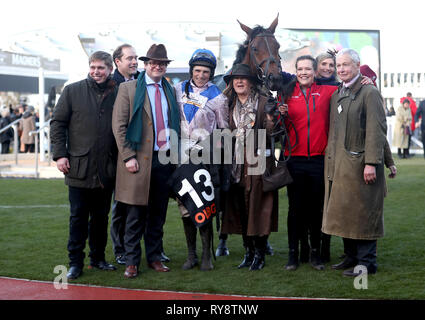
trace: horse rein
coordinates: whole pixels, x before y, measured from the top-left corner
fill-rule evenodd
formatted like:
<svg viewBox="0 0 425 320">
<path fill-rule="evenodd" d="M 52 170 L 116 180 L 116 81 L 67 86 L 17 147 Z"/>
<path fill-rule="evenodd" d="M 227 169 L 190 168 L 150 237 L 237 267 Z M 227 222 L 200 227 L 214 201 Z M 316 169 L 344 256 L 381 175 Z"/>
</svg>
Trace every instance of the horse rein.
<svg viewBox="0 0 425 320">
<path fill-rule="evenodd" d="M 269 33 L 260 33 L 250 40 L 248 46 L 249 44 L 250 50 L 250 59 L 254 62 L 257 72 L 257 76 L 260 81 L 270 90 L 267 85 L 266 79 L 266 75 L 268 74 L 270 64 L 272 63 L 276 63 L 279 67 L 280 69 L 280 62 L 275 59 L 272 54 L 268 40 L 268 37 L 275 37 L 273 34 Z M 256 58 L 254 54 L 254 49 L 257 49 L 252 45 L 253 40 L 258 37 L 262 37 L 264 38 L 269 55 L 269 57 L 263 60 L 259 63 L 258 63 Z M 266 63 L 266 65 L 265 70 L 261 66 L 265 63 Z"/>
<path fill-rule="evenodd" d="M 272 54 L 268 40 L 269 36 L 275 38 L 274 34 L 264 32 L 257 35 L 249 41 L 248 45 L 250 49 L 250 58 L 256 67 L 258 79 L 262 82 L 262 85 L 270 91 L 266 79 L 269 69 L 271 63 L 276 63 L 281 70 L 280 62 Z M 275 140 L 279 141 L 282 149 L 281 159 L 275 159 L 275 161 L 281 163 L 289 161 L 293 148 L 297 145 L 298 141 L 298 137 L 296 134 L 296 143 L 292 146 L 290 142 L 289 135 L 285 125 L 283 123 L 283 119 L 281 118 L 275 123 L 271 137 L 271 149 L 274 156 L 275 144 Z M 258 37 L 262 37 L 264 38 L 269 56 L 267 59 L 263 59 L 259 64 L 254 54 L 254 49 L 257 49 L 252 45 L 253 40 Z M 280 103 L 282 100 L 282 92 L 279 93 Z M 289 118 L 289 125 L 295 126 Z M 266 63 L 265 69 L 261 68 L 264 63 Z M 286 157 L 284 151 L 287 150 L 288 154 Z"/>
</svg>

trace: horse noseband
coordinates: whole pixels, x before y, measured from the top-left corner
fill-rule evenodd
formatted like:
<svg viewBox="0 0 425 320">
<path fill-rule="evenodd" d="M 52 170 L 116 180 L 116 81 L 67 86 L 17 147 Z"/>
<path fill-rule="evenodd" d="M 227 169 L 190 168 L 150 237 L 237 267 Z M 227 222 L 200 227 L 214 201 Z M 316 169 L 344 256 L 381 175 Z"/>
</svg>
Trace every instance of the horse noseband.
<svg viewBox="0 0 425 320">
<path fill-rule="evenodd" d="M 269 69 L 270 64 L 273 63 L 277 64 L 279 66 L 279 70 L 281 69 L 280 62 L 276 60 L 271 51 L 270 46 L 268 41 L 268 37 L 272 37 L 275 38 L 274 34 L 268 33 L 260 33 L 250 40 L 249 45 L 250 49 L 250 57 L 251 59 L 254 63 L 257 70 L 257 77 L 269 90 L 266 79 Z M 258 37 L 263 37 L 265 41 L 269 56 L 268 58 L 264 59 L 259 63 L 258 63 L 256 58 L 253 52 L 257 49 L 252 44 L 253 40 Z M 264 70 L 261 66 L 266 62 L 266 66 Z"/>
</svg>

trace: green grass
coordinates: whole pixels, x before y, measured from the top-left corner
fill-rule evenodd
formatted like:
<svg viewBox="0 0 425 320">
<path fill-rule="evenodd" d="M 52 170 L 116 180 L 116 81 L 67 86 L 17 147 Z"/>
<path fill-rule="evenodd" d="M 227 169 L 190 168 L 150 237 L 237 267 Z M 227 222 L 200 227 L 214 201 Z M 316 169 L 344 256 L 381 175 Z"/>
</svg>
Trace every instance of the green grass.
<svg viewBox="0 0 425 320">
<path fill-rule="evenodd" d="M 215 269 L 210 272 L 202 272 L 198 269 L 187 271 L 180 270 L 186 258 L 186 247 L 181 219 L 174 201 L 170 202 L 165 228 L 164 245 L 166 253 L 172 260 L 167 265 L 173 270 L 169 273 L 158 273 L 146 267 L 144 256 L 139 277 L 129 280 L 123 278 L 124 266 L 119 266 L 116 272 L 106 272 L 84 269 L 84 273 L 77 283 L 129 288 L 134 288 L 267 296 L 348 298 L 365 299 L 425 299 L 425 264 L 423 247 L 425 242 L 425 160 L 418 154 L 414 159 L 397 160 L 398 174 L 395 180 L 387 179 L 388 193 L 385 203 L 385 237 L 378 241 L 378 273 L 368 277 L 368 290 L 355 290 L 352 279 L 343 277 L 341 271 L 331 270 L 328 263 L 324 272 L 314 271 L 309 264 L 303 264 L 295 273 L 283 270 L 288 258 L 286 225 L 287 207 L 286 189 L 280 191 L 279 232 L 271 234 L 270 240 L 276 255 L 266 257 L 266 266 L 262 271 L 252 272 L 235 268 L 243 258 L 242 239 L 237 235 L 230 235 L 228 242 L 230 256 L 217 258 L 214 263 Z M 69 208 L 63 206 L 32 208 L 8 208 L 5 206 L 68 205 L 67 189 L 62 180 L 0 179 L 0 276 L 52 281 L 57 275 L 52 271 L 56 265 L 68 265 L 66 248 L 68 231 Z M 332 236 L 331 264 L 339 262 L 338 257 L 342 252 L 342 240 Z M 114 261 L 110 239 L 105 253 L 109 261 Z M 215 236 L 215 246 L 219 242 Z"/>
</svg>

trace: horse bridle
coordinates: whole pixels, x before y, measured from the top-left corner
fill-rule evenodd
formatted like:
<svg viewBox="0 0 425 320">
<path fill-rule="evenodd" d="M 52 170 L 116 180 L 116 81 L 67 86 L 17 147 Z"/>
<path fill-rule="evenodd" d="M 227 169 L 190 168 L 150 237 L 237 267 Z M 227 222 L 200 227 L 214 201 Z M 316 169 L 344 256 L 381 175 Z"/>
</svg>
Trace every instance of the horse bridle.
<svg viewBox="0 0 425 320">
<path fill-rule="evenodd" d="M 276 63 L 281 71 L 280 61 L 278 61 L 273 57 L 268 40 L 268 37 L 274 37 L 274 34 L 264 32 L 259 34 L 254 37 L 249 41 L 250 53 L 250 59 L 255 65 L 257 72 L 257 76 L 264 86 L 269 90 L 268 83 L 266 78 L 268 73 L 270 64 L 272 63 Z M 275 123 L 271 136 L 271 147 L 272 153 L 274 156 L 275 144 L 275 140 L 277 140 L 281 143 L 282 153 L 287 145 L 288 155 L 289 156 L 285 156 L 283 152 L 282 154 L 282 160 L 274 158 L 276 162 L 287 162 L 291 156 L 291 152 L 297 143 L 292 147 L 289 140 L 289 135 L 285 126 L 281 121 L 283 120 L 280 120 Z M 252 43 L 256 37 L 264 37 L 269 56 L 268 58 L 264 59 L 259 63 L 257 61 L 254 54 L 254 50 L 255 48 Z M 261 67 L 265 62 L 266 63 L 265 70 Z M 293 125 L 292 121 L 289 120 L 289 122 Z M 298 140 L 298 137 L 295 139 Z"/>
<path fill-rule="evenodd" d="M 273 37 L 275 36 L 271 33 L 264 33 L 264 32 L 257 35 L 250 40 L 248 46 L 249 44 L 250 50 L 250 59 L 254 62 L 257 72 L 257 76 L 260 81 L 269 89 L 267 85 L 266 76 L 268 73 L 270 64 L 272 63 L 276 63 L 279 67 L 280 69 L 280 62 L 275 59 L 272 54 L 268 40 L 268 37 Z M 264 37 L 264 38 L 269 55 L 269 57 L 265 59 L 263 59 L 259 64 L 254 54 L 254 49 L 257 49 L 252 45 L 253 40 L 258 37 Z M 262 66 L 265 62 L 266 64 L 264 71 L 262 67 Z"/>
</svg>

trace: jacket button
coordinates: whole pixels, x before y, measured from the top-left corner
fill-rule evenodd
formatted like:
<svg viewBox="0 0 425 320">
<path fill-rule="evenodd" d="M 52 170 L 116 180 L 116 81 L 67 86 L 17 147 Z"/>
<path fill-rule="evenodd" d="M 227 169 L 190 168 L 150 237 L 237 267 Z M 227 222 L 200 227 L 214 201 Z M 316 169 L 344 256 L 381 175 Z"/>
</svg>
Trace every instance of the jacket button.
<svg viewBox="0 0 425 320">
<path fill-rule="evenodd" d="M 151 142 L 151 140 L 149 139 L 147 139 L 146 142 Z"/>
<path fill-rule="evenodd" d="M 146 156 L 143 157 L 145 158 L 143 159 L 148 160 L 148 157 Z"/>
<path fill-rule="evenodd" d="M 148 125 L 151 126 L 152 126 L 152 122 L 149 122 Z"/>
</svg>

